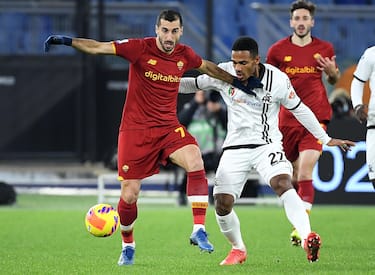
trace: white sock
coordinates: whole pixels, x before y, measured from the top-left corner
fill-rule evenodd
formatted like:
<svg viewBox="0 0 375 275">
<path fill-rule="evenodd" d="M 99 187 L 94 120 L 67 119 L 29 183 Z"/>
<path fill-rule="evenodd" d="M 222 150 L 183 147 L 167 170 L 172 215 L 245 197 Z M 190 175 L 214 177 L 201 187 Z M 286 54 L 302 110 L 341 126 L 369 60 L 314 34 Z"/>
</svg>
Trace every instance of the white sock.
<svg viewBox="0 0 375 275">
<path fill-rule="evenodd" d="M 241 233 L 240 228 L 240 222 L 234 210 L 232 208 L 232 210 L 228 215 L 224 216 L 220 216 L 216 213 L 215 212 L 217 222 L 221 231 L 231 244 L 234 249 L 246 250 L 245 244 L 244 244 Z"/>
<path fill-rule="evenodd" d="M 195 224 L 193 225 L 193 229 L 192 233 L 194 233 L 200 229 L 202 228 L 205 232 L 205 226 L 202 224 Z"/>
<path fill-rule="evenodd" d="M 120 225 L 120 230 L 123 231 L 129 231 L 133 229 L 135 222 L 135 221 L 131 224 L 126 226 L 121 224 Z M 135 248 L 135 244 L 134 240 L 132 243 L 125 243 L 122 239 L 122 248 L 124 248 L 126 246 L 133 246 L 131 247 Z"/>
<path fill-rule="evenodd" d="M 124 243 L 122 240 L 122 248 L 124 248 L 126 246 L 130 246 L 134 248 L 135 248 L 135 242 L 129 243 Z"/>
<path fill-rule="evenodd" d="M 307 237 L 311 230 L 310 224 L 309 217 L 306 211 L 303 203 L 301 199 L 298 195 L 295 189 L 290 189 L 284 193 L 279 197 L 283 203 L 286 215 L 291 224 L 292 224 L 299 234 L 301 238 L 301 243 L 302 249 L 304 246 L 304 241 Z"/>
<path fill-rule="evenodd" d="M 134 226 L 135 222 L 135 221 L 129 225 L 124 225 L 120 224 L 120 230 L 122 231 L 126 231 L 124 232 L 132 230 Z"/>
</svg>

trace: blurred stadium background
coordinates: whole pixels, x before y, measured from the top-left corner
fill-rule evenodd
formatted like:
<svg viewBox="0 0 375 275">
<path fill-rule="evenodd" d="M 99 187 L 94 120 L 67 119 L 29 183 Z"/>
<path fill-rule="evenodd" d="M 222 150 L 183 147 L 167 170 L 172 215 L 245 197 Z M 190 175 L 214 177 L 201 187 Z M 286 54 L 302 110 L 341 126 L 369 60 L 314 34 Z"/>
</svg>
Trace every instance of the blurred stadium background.
<svg viewBox="0 0 375 275">
<path fill-rule="evenodd" d="M 73 36 L 94 38 L 102 41 L 134 37 L 154 36 L 155 19 L 161 9 L 172 8 L 181 11 L 184 21 L 184 33 L 182 42 L 190 45 L 205 58 L 218 62 L 228 59 L 232 43 L 239 35 L 249 35 L 258 40 L 263 61 L 269 46 L 277 40 L 292 33 L 289 27 L 289 8 L 291 1 L 282 0 L 278 1 L 268 0 L 255 1 L 243 0 L 190 0 L 168 1 L 139 0 L 135 1 L 96 0 L 0 1 L 0 179 L 16 184 L 25 181 L 35 183 L 49 173 L 48 182 L 56 178 L 60 184 L 62 178 L 91 178 L 94 185 L 97 175 L 110 172 L 109 166 L 116 147 L 117 132 L 127 85 L 128 63 L 115 57 L 89 56 L 78 53 L 69 47 L 56 47 L 48 54 L 43 53 L 43 42 L 51 34 L 64 34 Z M 344 89 L 347 93 L 353 68 L 364 49 L 375 44 L 375 0 L 317 0 L 316 22 L 312 34 L 332 42 L 335 48 L 340 69 L 345 75 L 336 87 L 328 87 L 331 95 L 335 89 Z M 339 183 L 331 183 L 332 191 L 348 192 L 346 182 L 359 171 L 362 176 L 358 181 L 366 182 L 363 145 L 358 155 L 351 158 L 343 156 L 344 169 Z M 332 132 L 338 137 L 352 138 L 357 141 L 364 140 L 365 128 L 351 119 L 339 117 Z M 366 187 L 353 190 L 355 196 L 344 197 L 337 202 L 349 203 L 374 202 L 373 191 Z M 320 167 L 329 167 L 319 176 L 329 181 L 333 176 L 332 168 L 336 165 L 331 154 Z M 48 171 L 40 175 L 40 166 Z M 318 197 L 325 198 L 326 190 Z M 188 99 L 181 97 L 181 104 Z M 331 200 L 330 196 L 322 202 Z"/>
</svg>

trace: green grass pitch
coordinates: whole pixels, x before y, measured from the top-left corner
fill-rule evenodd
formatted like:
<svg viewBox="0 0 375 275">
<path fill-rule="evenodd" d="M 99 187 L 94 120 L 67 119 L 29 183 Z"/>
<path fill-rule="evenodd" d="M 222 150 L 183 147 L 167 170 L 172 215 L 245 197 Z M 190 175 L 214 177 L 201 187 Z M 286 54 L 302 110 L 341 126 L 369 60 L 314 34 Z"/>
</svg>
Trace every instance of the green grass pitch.
<svg viewBox="0 0 375 275">
<path fill-rule="evenodd" d="M 0 274 L 167 274 L 356 274 L 375 274 L 375 207 L 367 206 L 315 206 L 311 214 L 312 227 L 322 236 L 321 259 L 315 263 L 308 263 L 304 250 L 290 246 L 289 237 L 291 226 L 286 219 L 282 206 L 236 206 L 237 213 L 240 218 L 244 240 L 248 249 L 248 259 L 243 265 L 222 267 L 218 264 L 228 253 L 230 246 L 220 232 L 215 220 L 214 211 L 212 205 L 208 210 L 206 227 L 211 241 L 216 248 L 212 254 L 200 253 L 199 249 L 188 244 L 192 226 L 191 210 L 187 207 L 151 205 L 139 205 L 139 211 L 135 229 L 135 235 L 137 246 L 134 266 L 116 266 L 121 247 L 119 231 L 107 238 L 95 238 L 86 231 L 84 224 L 84 217 L 88 208 L 96 203 L 96 197 L 43 196 L 39 195 L 19 195 L 15 206 L 0 206 L 0 223 L 1 227 L 0 248 Z"/>
</svg>

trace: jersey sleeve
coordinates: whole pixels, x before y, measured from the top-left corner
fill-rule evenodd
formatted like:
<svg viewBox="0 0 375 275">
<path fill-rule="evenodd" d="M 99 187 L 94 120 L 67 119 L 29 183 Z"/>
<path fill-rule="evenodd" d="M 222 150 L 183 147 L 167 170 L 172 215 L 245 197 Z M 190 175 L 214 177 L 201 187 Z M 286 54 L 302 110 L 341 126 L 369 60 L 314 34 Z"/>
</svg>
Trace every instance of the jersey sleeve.
<svg viewBox="0 0 375 275">
<path fill-rule="evenodd" d="M 197 69 L 201 66 L 203 61 L 202 57 L 199 56 L 191 47 L 185 46 L 186 47 L 185 50 L 188 57 L 189 62 L 188 67 L 188 69 Z"/>
<path fill-rule="evenodd" d="M 356 106 L 364 104 L 363 103 L 363 95 L 364 83 L 366 82 L 363 82 L 354 77 L 351 83 L 350 94 L 352 102 L 352 106 L 355 108 Z"/>
<path fill-rule="evenodd" d="M 199 75 L 196 80 L 196 84 L 198 89 L 203 90 L 207 90 L 212 89 L 221 90 L 222 86 L 224 82 L 215 78 L 213 78 L 205 74 L 201 75 Z"/>
<path fill-rule="evenodd" d="M 141 55 L 143 52 L 145 45 L 144 41 L 141 39 L 124 39 L 122 40 L 118 40 L 114 41 L 114 45 L 117 57 L 118 56 L 120 56 L 127 60 L 131 63 L 135 63 Z"/>
<path fill-rule="evenodd" d="M 331 139 L 331 137 L 324 131 L 316 117 L 312 111 L 306 105 L 301 102 L 298 106 L 298 107 L 292 110 L 291 111 L 296 118 L 310 133 L 324 144 L 327 144 Z"/>
<path fill-rule="evenodd" d="M 291 83 L 290 79 L 288 77 L 285 73 L 281 73 L 284 77 L 280 80 L 280 86 L 281 92 L 277 94 L 282 95 L 280 99 L 281 104 L 287 109 L 291 110 L 297 108 L 301 101 L 300 99 L 296 93 L 292 84 Z"/>
<path fill-rule="evenodd" d="M 198 76 L 196 80 L 196 84 L 199 89 L 205 90 L 210 89 L 214 89 L 220 91 L 224 90 L 229 86 L 231 86 L 229 84 L 223 81 L 209 76 L 205 74 Z M 217 65 L 224 70 L 228 72 L 230 72 L 230 68 L 228 67 L 228 63 L 221 63 Z"/>
<path fill-rule="evenodd" d="M 375 64 L 371 64 L 371 59 L 375 63 L 374 61 L 369 54 L 369 50 L 367 49 L 363 54 L 360 59 L 357 66 L 355 71 L 354 72 L 354 76 L 358 79 L 363 82 L 366 82 L 369 78 L 371 74 L 372 66 L 375 66 Z"/>
<path fill-rule="evenodd" d="M 354 77 L 351 83 L 351 87 L 350 91 L 353 107 L 355 107 L 361 104 L 363 104 L 363 99 L 364 85 L 366 81 L 370 78 L 373 66 L 375 69 L 375 59 L 371 59 L 371 54 L 369 53 L 370 49 L 367 49 L 362 55 L 358 62 L 357 66 L 353 74 Z M 371 60 L 372 60 L 374 64 L 371 64 Z"/>
</svg>

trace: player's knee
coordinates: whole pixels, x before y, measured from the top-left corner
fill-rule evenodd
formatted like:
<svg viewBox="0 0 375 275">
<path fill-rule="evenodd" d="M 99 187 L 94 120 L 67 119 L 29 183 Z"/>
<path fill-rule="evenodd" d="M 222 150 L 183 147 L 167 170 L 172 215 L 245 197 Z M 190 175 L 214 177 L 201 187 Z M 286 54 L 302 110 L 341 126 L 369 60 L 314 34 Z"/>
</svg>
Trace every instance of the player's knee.
<svg viewBox="0 0 375 275">
<path fill-rule="evenodd" d="M 279 196 L 280 196 L 286 191 L 293 188 L 292 182 L 290 176 L 286 174 L 281 174 L 283 175 L 278 175 L 274 177 L 270 180 L 270 184 L 275 193 Z"/>
<path fill-rule="evenodd" d="M 199 156 L 197 156 L 191 159 L 191 160 L 187 162 L 186 166 L 186 171 L 190 172 L 191 171 L 196 171 L 203 170 L 204 168 L 204 166 L 202 158 Z"/>
<path fill-rule="evenodd" d="M 229 214 L 232 210 L 234 202 L 234 200 L 232 196 L 228 194 L 215 194 L 214 197 L 215 209 L 216 213 L 220 216 L 224 216 Z"/>
<path fill-rule="evenodd" d="M 312 178 L 313 169 L 305 169 L 305 170 L 300 172 L 298 175 L 297 179 L 298 181 L 311 180 Z"/>
<path fill-rule="evenodd" d="M 139 188 L 140 188 L 138 183 L 129 181 L 122 181 L 121 184 L 121 197 L 127 204 L 131 204 L 135 203 L 138 199 L 139 192 Z"/>
<path fill-rule="evenodd" d="M 134 194 L 123 194 L 125 195 L 121 195 L 121 197 L 127 204 L 131 204 L 135 203 L 138 199 L 138 196 Z"/>
</svg>

